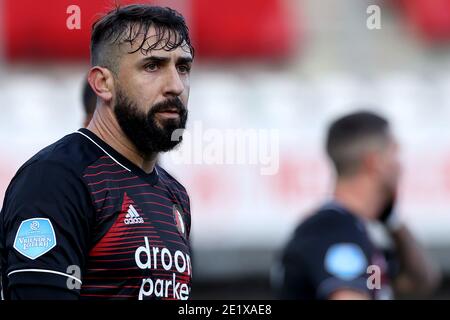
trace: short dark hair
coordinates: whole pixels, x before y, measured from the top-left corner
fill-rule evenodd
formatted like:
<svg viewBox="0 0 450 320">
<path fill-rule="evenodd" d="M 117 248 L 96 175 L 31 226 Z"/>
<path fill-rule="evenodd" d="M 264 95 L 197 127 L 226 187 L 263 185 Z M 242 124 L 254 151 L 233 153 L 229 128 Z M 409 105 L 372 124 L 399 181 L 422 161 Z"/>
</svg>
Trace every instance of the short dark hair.
<svg viewBox="0 0 450 320">
<path fill-rule="evenodd" d="M 374 113 L 366 111 L 359 111 L 342 117 L 332 122 L 328 130 L 326 141 L 326 150 L 336 169 L 338 176 L 347 176 L 353 174 L 359 167 L 362 154 L 369 148 L 373 148 L 373 143 L 382 146 L 388 141 L 388 134 L 389 124 L 386 119 Z"/>
<path fill-rule="evenodd" d="M 94 113 L 95 112 L 96 104 L 96 99 L 97 97 L 95 93 L 92 89 L 88 81 L 86 80 L 85 79 L 83 86 L 82 97 L 83 105 L 85 112 L 86 115 L 90 115 Z"/>
<path fill-rule="evenodd" d="M 153 6 L 145 4 L 135 4 L 127 6 L 118 7 L 109 12 L 94 23 L 92 27 L 91 42 L 91 64 L 104 66 L 114 71 L 117 65 L 118 51 L 114 51 L 114 46 L 118 47 L 121 43 L 128 43 L 131 45 L 143 34 L 142 41 L 137 49 L 128 53 L 133 53 L 140 50 L 145 54 L 150 51 L 156 49 L 163 49 L 169 51 L 173 50 L 185 44 L 187 45 L 192 55 L 194 55 L 194 50 L 190 40 L 188 28 L 182 15 L 173 9 L 165 7 Z M 145 45 L 149 38 L 148 34 L 151 27 L 154 27 L 156 31 L 156 41 L 151 46 Z"/>
</svg>

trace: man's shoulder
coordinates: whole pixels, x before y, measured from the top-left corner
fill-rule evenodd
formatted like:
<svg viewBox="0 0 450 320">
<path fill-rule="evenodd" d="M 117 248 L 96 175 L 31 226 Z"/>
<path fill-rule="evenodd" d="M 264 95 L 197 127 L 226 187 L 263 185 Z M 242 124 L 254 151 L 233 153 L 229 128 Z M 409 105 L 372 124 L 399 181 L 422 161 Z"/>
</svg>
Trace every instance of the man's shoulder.
<svg viewBox="0 0 450 320">
<path fill-rule="evenodd" d="M 341 207 L 328 204 L 326 204 L 318 208 L 298 225 L 286 247 L 289 252 L 295 252 L 303 254 L 307 254 L 311 252 L 315 252 L 319 253 L 320 250 L 325 250 L 335 243 L 354 243 L 365 248 L 370 248 L 370 241 L 365 230 L 365 227 L 359 219 L 349 212 Z"/>
<path fill-rule="evenodd" d="M 43 185 L 50 181 L 59 181 L 58 184 L 73 184 L 75 180 L 82 182 L 81 178 L 87 166 L 95 161 L 100 156 L 96 149 L 81 135 L 75 132 L 65 136 L 57 141 L 40 150 L 20 167 L 12 179 L 7 190 L 13 188 L 18 182 L 20 186 L 32 184 L 34 185 L 39 184 Z"/>
<path fill-rule="evenodd" d="M 45 168 L 50 175 L 53 170 L 61 172 L 61 170 L 74 173 L 76 175 L 81 175 L 87 166 L 98 158 L 99 154 L 86 139 L 86 138 L 76 132 L 74 132 L 63 137 L 57 141 L 40 150 L 20 167 L 16 174 L 16 176 L 25 171 L 38 167 Z"/>
<path fill-rule="evenodd" d="M 51 203 L 57 200 L 58 196 L 68 200 L 67 194 L 74 197 L 85 194 L 86 186 L 82 176 L 84 169 L 96 158 L 95 149 L 91 149 L 88 143 L 82 140 L 84 137 L 78 134 L 74 133 L 64 137 L 52 144 L 42 149 L 21 166 L 12 179 L 6 191 L 4 201 L 3 209 L 8 208 L 10 203 L 17 206 L 22 202 L 32 202 L 43 198 L 52 199 Z"/>
<path fill-rule="evenodd" d="M 297 246 L 301 244 L 306 246 L 311 245 L 314 247 L 321 243 L 325 245 L 330 242 L 344 240 L 358 242 L 366 242 L 366 237 L 365 228 L 359 219 L 346 210 L 338 206 L 326 204 L 318 208 L 298 225 L 295 230 L 291 239 L 291 245 Z"/>
<path fill-rule="evenodd" d="M 160 179 L 162 180 L 163 184 L 168 185 L 166 186 L 172 189 L 175 189 L 175 191 L 179 191 L 187 195 L 187 191 L 185 187 L 174 177 L 170 174 L 164 169 L 160 166 L 158 165 L 155 167 L 158 173 Z"/>
<path fill-rule="evenodd" d="M 302 233 L 307 233 L 311 231 L 315 231 L 319 229 L 326 230 L 333 230 L 345 228 L 355 228 L 357 221 L 350 213 L 337 207 L 326 205 L 324 205 L 318 208 L 300 224 L 297 229 L 297 232 Z"/>
</svg>

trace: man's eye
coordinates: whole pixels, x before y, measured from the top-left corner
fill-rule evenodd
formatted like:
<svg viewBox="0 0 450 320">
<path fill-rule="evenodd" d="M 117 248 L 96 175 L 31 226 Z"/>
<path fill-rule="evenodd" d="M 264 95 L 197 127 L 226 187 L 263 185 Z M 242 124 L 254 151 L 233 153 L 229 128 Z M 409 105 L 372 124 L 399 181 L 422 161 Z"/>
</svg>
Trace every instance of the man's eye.
<svg viewBox="0 0 450 320">
<path fill-rule="evenodd" d="M 151 64 L 147 64 L 145 67 L 146 70 L 149 71 L 156 71 L 158 69 L 158 65 L 154 63 L 149 63 Z"/>
<path fill-rule="evenodd" d="M 186 74 L 184 73 L 189 73 L 190 71 L 190 67 L 186 65 L 182 65 L 178 66 L 178 71 L 181 73 Z"/>
</svg>

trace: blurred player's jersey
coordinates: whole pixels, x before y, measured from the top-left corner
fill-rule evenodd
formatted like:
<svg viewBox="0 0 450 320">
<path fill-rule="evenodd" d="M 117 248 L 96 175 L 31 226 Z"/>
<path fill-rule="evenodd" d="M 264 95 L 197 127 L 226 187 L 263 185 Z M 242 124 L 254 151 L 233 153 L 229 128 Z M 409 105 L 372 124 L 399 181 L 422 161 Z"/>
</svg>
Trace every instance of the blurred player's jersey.
<svg viewBox="0 0 450 320">
<path fill-rule="evenodd" d="M 383 252 L 377 249 L 372 243 L 362 221 L 356 216 L 335 202 L 330 202 L 322 207 L 314 214 L 305 220 L 295 231 L 293 236 L 285 248 L 278 266 L 274 269 L 273 280 L 280 299 L 328 299 L 333 292 L 340 289 L 350 289 L 365 293 L 374 299 L 392 299 L 392 292 L 390 284 L 393 268 L 389 268 Z"/>
<path fill-rule="evenodd" d="M 17 286 L 26 285 L 65 288 L 83 299 L 105 298 L 132 299 L 188 299 L 190 292 L 192 271 L 189 238 L 191 224 L 189 198 L 184 187 L 158 165 L 149 175 L 86 129 L 80 129 L 41 151 L 21 167 L 8 187 L 0 217 L 0 240 L 3 292 L 5 299 L 11 298 L 10 293 Z"/>
</svg>

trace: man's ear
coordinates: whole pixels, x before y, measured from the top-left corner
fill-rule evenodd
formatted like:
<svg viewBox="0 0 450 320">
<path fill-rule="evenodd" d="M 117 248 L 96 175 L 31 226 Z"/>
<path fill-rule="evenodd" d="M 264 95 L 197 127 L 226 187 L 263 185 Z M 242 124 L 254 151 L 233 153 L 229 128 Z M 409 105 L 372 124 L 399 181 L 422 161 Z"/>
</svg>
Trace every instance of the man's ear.
<svg viewBox="0 0 450 320">
<path fill-rule="evenodd" d="M 109 69 L 102 67 L 98 66 L 94 66 L 89 70 L 88 77 L 88 81 L 92 89 L 96 94 L 97 96 L 108 104 L 110 103 L 113 97 L 114 83 L 113 74 Z"/>
<path fill-rule="evenodd" d="M 373 151 L 367 151 L 363 156 L 362 161 L 362 165 L 367 172 L 373 173 L 377 173 L 379 172 L 382 165 L 382 159 L 379 152 Z"/>
</svg>

